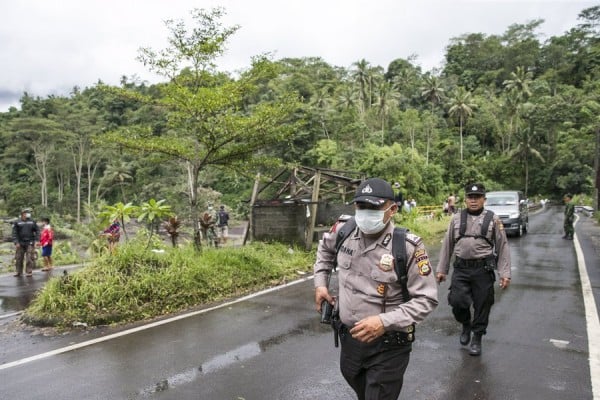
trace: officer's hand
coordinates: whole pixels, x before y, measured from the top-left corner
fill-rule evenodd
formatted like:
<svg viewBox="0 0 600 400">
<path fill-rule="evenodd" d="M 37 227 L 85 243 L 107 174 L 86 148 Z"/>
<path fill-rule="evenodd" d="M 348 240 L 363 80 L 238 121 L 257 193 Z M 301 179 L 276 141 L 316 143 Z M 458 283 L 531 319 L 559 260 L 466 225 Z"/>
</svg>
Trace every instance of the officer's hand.
<svg viewBox="0 0 600 400">
<path fill-rule="evenodd" d="M 500 282 L 499 285 L 501 289 L 507 289 L 510 284 L 510 278 L 500 278 Z"/>
<path fill-rule="evenodd" d="M 320 314 L 321 310 L 321 305 L 323 301 L 327 301 L 328 302 L 332 305 L 334 305 L 335 301 L 333 297 L 329 294 L 327 287 L 322 286 L 315 288 L 315 295 L 316 309 Z"/>
<path fill-rule="evenodd" d="M 385 333 L 384 325 L 379 316 L 370 316 L 359 321 L 350 329 L 350 333 L 354 339 L 367 343 L 371 342 L 381 336 Z"/>
<path fill-rule="evenodd" d="M 437 273 L 436 274 L 436 280 L 439 284 L 440 283 L 446 280 L 446 274 L 439 272 Z"/>
</svg>

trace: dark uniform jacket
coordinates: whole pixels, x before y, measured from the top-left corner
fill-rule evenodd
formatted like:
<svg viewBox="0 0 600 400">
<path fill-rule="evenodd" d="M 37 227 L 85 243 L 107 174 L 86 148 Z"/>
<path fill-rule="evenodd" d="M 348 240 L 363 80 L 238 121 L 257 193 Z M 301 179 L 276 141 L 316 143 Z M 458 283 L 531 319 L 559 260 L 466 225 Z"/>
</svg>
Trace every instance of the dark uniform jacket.
<svg viewBox="0 0 600 400">
<path fill-rule="evenodd" d="M 33 244 L 39 241 L 39 228 L 36 222 L 31 219 L 24 220 L 20 219 L 13 224 L 12 235 L 14 244 L 18 243 L 24 246 Z"/>
</svg>

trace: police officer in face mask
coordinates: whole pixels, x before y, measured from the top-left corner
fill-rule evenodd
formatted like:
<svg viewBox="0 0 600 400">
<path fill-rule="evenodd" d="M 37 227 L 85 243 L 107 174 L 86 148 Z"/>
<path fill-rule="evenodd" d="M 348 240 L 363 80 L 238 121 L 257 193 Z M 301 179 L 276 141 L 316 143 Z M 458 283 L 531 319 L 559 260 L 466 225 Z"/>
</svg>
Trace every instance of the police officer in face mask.
<svg viewBox="0 0 600 400">
<path fill-rule="evenodd" d="M 407 232 L 405 242 L 408 298 L 405 298 L 394 265 L 396 260 L 392 248 L 394 229 L 393 216 L 398 210 L 393 190 L 389 183 L 381 179 L 373 178 L 364 181 L 358 186 L 354 199 L 356 228 L 346 237 L 336 253 L 336 235 L 346 222 L 337 222 L 319 243 L 314 271 L 316 309 L 320 311 L 324 300 L 338 307 L 340 323 L 339 332 L 341 345 L 340 368 L 343 376 L 356 393 L 359 399 L 397 400 L 403 384 L 403 376 L 408 364 L 414 336 L 414 327 L 437 307 L 437 287 L 427 253 L 421 239 Z M 329 293 L 328 286 L 334 263 L 337 263 L 339 296 L 335 298 Z"/>
<path fill-rule="evenodd" d="M 28 207 L 21 210 L 21 218 L 14 223 L 12 231 L 13 242 L 15 246 L 16 273 L 13 276 L 18 277 L 22 276 L 23 270 L 23 262 L 25 259 L 26 269 L 26 276 L 32 276 L 33 270 L 35 263 L 35 245 L 39 240 L 39 236 L 40 234 L 38 225 L 31 217 L 31 211 Z"/>
</svg>

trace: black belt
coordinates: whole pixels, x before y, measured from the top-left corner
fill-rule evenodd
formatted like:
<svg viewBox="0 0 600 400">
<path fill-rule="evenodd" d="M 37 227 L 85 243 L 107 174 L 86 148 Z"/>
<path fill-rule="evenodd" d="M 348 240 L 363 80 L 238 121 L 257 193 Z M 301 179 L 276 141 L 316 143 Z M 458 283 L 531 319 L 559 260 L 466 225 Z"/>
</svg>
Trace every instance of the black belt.
<svg viewBox="0 0 600 400">
<path fill-rule="evenodd" d="M 401 344 L 405 345 L 414 342 L 415 338 L 414 331 L 414 326 L 411 326 L 407 329 L 411 332 L 397 331 L 387 331 L 379 338 L 376 340 L 381 340 L 385 343 L 394 343 Z M 340 336 L 341 336 L 347 333 L 350 334 L 349 329 L 345 324 L 341 324 L 339 331 Z"/>
<path fill-rule="evenodd" d="M 486 265 L 486 258 L 474 259 L 463 259 L 459 257 L 456 257 L 455 262 L 455 266 L 461 267 L 476 268 L 485 267 Z"/>
</svg>

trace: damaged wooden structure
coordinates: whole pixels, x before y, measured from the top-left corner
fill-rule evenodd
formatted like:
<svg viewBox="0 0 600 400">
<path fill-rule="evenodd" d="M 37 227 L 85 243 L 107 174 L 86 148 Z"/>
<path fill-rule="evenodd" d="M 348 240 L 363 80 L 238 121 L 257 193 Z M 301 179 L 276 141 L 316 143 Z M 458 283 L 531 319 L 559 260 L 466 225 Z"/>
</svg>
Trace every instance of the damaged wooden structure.
<svg viewBox="0 0 600 400">
<path fill-rule="evenodd" d="M 353 214 L 353 205 L 350 203 L 354 195 L 356 188 L 365 177 L 362 173 L 357 172 L 305 167 L 296 167 L 282 171 L 261 186 L 260 176 L 257 177 L 250 202 L 251 209 L 248 233 L 253 240 L 276 241 L 304 246 L 309 251 L 313 244 L 342 214 Z"/>
</svg>

